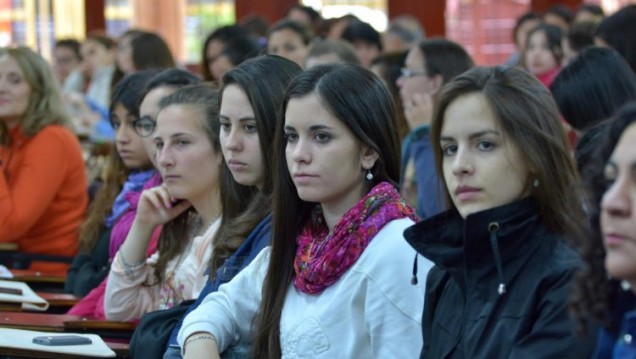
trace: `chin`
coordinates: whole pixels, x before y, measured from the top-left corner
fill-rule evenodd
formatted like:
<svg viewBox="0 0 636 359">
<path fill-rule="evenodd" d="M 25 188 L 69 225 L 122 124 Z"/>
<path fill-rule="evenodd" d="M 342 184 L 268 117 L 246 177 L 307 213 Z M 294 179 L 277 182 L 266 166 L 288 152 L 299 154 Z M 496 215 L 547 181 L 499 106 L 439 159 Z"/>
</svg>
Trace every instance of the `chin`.
<svg viewBox="0 0 636 359">
<path fill-rule="evenodd" d="M 312 191 L 304 190 L 300 189 L 299 191 L 297 188 L 297 193 L 299 198 L 304 201 L 307 202 L 320 203 L 323 198 L 325 197 L 317 195 Z"/>
<path fill-rule="evenodd" d="M 626 258 L 616 258 L 610 255 L 606 256 L 605 265 L 606 269 L 609 275 L 614 279 L 625 279 L 636 278 L 636 266 L 633 261 L 631 261 Z"/>
</svg>

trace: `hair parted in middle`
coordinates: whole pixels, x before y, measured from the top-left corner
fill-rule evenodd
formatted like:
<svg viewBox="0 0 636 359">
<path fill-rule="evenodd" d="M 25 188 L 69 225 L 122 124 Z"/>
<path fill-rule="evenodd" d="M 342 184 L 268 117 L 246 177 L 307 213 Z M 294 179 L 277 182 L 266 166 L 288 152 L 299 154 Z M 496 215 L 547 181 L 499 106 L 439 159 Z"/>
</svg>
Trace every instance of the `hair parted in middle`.
<svg viewBox="0 0 636 359">
<path fill-rule="evenodd" d="M 386 181 L 398 186 L 400 173 L 400 149 L 392 97 L 382 80 L 361 66 L 346 64 L 318 65 L 300 74 L 290 85 L 286 93 L 276 127 L 276 138 L 274 142 L 275 162 L 275 174 L 273 198 L 273 227 L 271 259 L 264 285 L 264 289 L 260 312 L 256 320 L 256 332 L 253 346 L 255 357 L 262 358 L 279 358 L 281 354 L 279 335 L 281 314 L 287 290 L 291 284 L 294 273 L 293 262 L 297 248 L 296 239 L 303 224 L 316 204 L 301 200 L 290 175 L 286 159 L 286 140 L 284 136 L 285 114 L 287 106 L 291 100 L 316 94 L 324 106 L 351 131 L 358 141 L 375 151 L 379 156 L 372 169 L 373 179 L 368 185 L 368 190 L 377 184 Z"/>
<path fill-rule="evenodd" d="M 274 161 L 271 146 L 274 140 L 274 134 L 279 107 L 283 101 L 285 90 L 294 77 L 302 71 L 301 67 L 292 61 L 282 57 L 273 55 L 264 55 L 246 61 L 225 74 L 222 79 L 222 86 L 219 98 L 220 108 L 222 103 L 224 90 L 231 85 L 236 85 L 244 92 L 252 107 L 265 171 L 263 185 L 260 190 L 254 186 L 248 187 L 234 181 L 232 174 L 224 160 L 221 166 L 220 177 L 222 216 L 220 227 L 213 241 L 214 248 L 210 264 L 210 277 L 214 278 L 217 269 L 234 253 L 249 234 L 271 211 L 272 178 Z"/>
<path fill-rule="evenodd" d="M 199 124 L 202 130 L 206 135 L 214 151 L 220 154 L 219 130 L 220 126 L 218 116 L 219 112 L 218 97 L 218 90 L 210 84 L 196 84 L 182 87 L 159 101 L 159 113 L 170 106 L 188 106 L 197 109 L 201 120 Z M 185 251 L 188 242 L 183 240 L 184 233 L 188 232 L 199 218 L 194 208 L 191 207 L 163 226 L 158 243 L 159 257 L 155 266 L 155 276 L 163 281 L 166 267 L 169 261 Z"/>
</svg>

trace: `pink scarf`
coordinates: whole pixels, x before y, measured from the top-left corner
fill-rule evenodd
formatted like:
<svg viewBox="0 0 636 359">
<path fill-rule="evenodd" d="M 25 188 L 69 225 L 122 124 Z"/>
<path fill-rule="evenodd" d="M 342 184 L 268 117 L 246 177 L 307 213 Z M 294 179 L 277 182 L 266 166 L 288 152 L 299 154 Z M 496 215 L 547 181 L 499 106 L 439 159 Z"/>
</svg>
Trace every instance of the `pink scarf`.
<svg viewBox="0 0 636 359">
<path fill-rule="evenodd" d="M 318 294 L 335 282 L 354 264 L 377 233 L 388 223 L 393 220 L 408 217 L 415 221 L 418 219 L 413 208 L 407 205 L 393 186 L 385 181 L 377 185 L 341 218 L 330 235 L 319 205 L 313 212 L 297 238 L 298 247 L 294 261 L 294 267 L 296 275 L 294 282 L 295 287 L 307 294 Z"/>
</svg>

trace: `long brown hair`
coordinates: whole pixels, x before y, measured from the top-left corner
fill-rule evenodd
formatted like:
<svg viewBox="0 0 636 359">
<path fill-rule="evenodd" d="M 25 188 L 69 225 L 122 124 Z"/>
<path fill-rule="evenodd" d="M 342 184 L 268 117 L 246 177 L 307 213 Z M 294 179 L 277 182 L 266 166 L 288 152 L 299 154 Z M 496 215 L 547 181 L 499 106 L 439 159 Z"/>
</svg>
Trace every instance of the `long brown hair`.
<svg viewBox="0 0 636 359">
<path fill-rule="evenodd" d="M 133 169 L 127 168 L 117 152 L 116 146 L 113 145 L 109 154 L 105 170 L 103 183 L 89 207 L 86 219 L 81 225 L 79 238 L 82 249 L 90 253 L 105 228 L 106 219 L 111 211 L 114 201 L 122 189 L 123 185 Z M 138 101 L 146 84 L 156 72 L 146 71 L 127 76 L 116 86 L 111 98 L 110 113 L 112 114 L 115 107 L 120 103 L 131 116 L 138 117 L 139 113 Z M 149 160 L 148 167 L 152 166 Z"/>
<path fill-rule="evenodd" d="M 522 155 L 531 173 L 531 178 L 539 180 L 539 186 L 530 190 L 531 195 L 538 201 L 542 220 L 552 231 L 565 235 L 571 241 L 584 239 L 585 219 L 578 173 L 570 152 L 565 132 L 555 102 L 550 93 L 534 76 L 520 69 L 497 66 L 474 68 L 456 78 L 444 87 L 434 117 L 431 128 L 431 137 L 438 173 L 444 178 L 442 167 L 442 150 L 440 144 L 440 137 L 446 111 L 450 104 L 462 96 L 473 93 L 481 93 L 489 104 L 505 135 L 522 150 Z M 446 191 L 447 202 L 452 206 L 452 202 Z M 529 178 L 526 184 L 530 187 L 532 182 Z"/>
<path fill-rule="evenodd" d="M 160 100 L 158 116 L 165 108 L 176 105 L 185 105 L 198 109 L 201 129 L 207 136 L 214 151 L 220 154 L 221 149 L 219 139 L 218 100 L 219 94 L 217 89 L 209 84 L 197 84 L 183 87 Z M 158 250 L 160 254 L 155 267 L 155 275 L 161 283 L 165 277 L 165 270 L 169 261 L 185 251 L 186 246 L 190 242 L 183 237 L 193 234 L 193 230 L 196 231 L 195 224 L 200 218 L 192 206 L 174 219 L 163 226 L 158 243 Z"/>
<path fill-rule="evenodd" d="M 0 48 L 0 57 L 5 56 L 9 56 L 14 59 L 22 71 L 25 80 L 28 84 L 31 90 L 26 111 L 23 116 L 20 122 L 21 132 L 30 137 L 34 136 L 45 127 L 49 125 L 60 125 L 72 128 L 69 118 L 56 81 L 49 64 L 38 54 L 29 48 L 25 47 L 18 47 L 14 48 Z M 10 139 L 8 135 L 8 130 L 4 122 L 0 120 L 0 144 L 5 146 L 10 144 Z"/>
<path fill-rule="evenodd" d="M 216 275 L 216 271 L 238 248 L 249 234 L 271 211 L 273 154 L 270 147 L 274 139 L 274 135 L 278 110 L 283 100 L 284 93 L 287 86 L 302 70 L 296 63 L 278 56 L 266 55 L 246 61 L 224 75 L 222 80 L 223 86 L 220 97 L 222 102 L 223 90 L 230 85 L 238 85 L 246 94 L 254 113 L 259 142 L 265 170 L 263 186 L 259 191 L 256 187 L 244 186 L 234 181 L 231 173 L 224 160 L 221 166 L 222 220 L 221 225 L 213 241 L 214 249 L 210 262 L 210 279 Z"/>
<path fill-rule="evenodd" d="M 294 274 L 293 262 L 297 248 L 296 239 L 303 224 L 316 204 L 303 201 L 298 196 L 297 191 L 290 175 L 285 156 L 286 142 L 283 129 L 285 124 L 284 114 L 288 103 L 291 99 L 304 97 L 315 92 L 330 112 L 347 126 L 359 141 L 373 149 L 380 156 L 372 168 L 373 179 L 368 185 L 367 190 L 378 183 L 386 181 L 395 185 L 399 183 L 400 169 L 400 153 L 393 99 L 381 79 L 362 67 L 354 65 L 337 64 L 312 67 L 297 77 L 288 88 L 277 124 L 274 145 L 276 167 L 273 198 L 273 218 L 272 251 L 267 274 L 263 287 L 263 297 L 255 325 L 256 331 L 253 343 L 254 357 L 261 358 L 281 358 L 280 339 L 280 321 L 287 291 L 292 282 Z"/>
</svg>

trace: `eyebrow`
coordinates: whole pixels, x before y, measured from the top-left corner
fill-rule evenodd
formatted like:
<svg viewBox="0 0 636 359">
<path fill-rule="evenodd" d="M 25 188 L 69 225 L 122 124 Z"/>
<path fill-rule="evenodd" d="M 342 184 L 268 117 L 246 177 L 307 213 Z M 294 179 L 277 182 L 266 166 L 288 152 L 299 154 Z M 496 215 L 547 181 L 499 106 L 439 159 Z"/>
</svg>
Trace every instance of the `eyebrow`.
<svg viewBox="0 0 636 359">
<path fill-rule="evenodd" d="M 256 121 L 255 117 L 251 117 L 247 116 L 249 117 L 244 117 L 237 120 L 240 122 Z M 219 117 L 221 119 L 230 121 L 230 119 L 228 116 L 220 114 Z"/>
<path fill-rule="evenodd" d="M 326 125 L 313 125 L 309 127 L 309 131 L 328 130 L 333 130 L 333 128 Z M 295 130 L 295 128 L 293 126 L 289 125 L 285 125 L 284 129 L 287 130 Z"/>
<path fill-rule="evenodd" d="M 191 136 L 191 134 L 187 133 L 176 133 L 169 136 L 167 137 L 170 139 L 172 139 L 177 138 L 181 136 Z M 164 139 L 160 136 L 155 136 L 153 139 L 153 141 L 162 140 Z"/>
<path fill-rule="evenodd" d="M 499 131 L 493 130 L 485 130 L 483 131 L 472 133 L 469 137 L 470 140 L 481 137 L 488 134 L 500 136 L 501 135 Z M 439 141 L 451 141 L 455 138 L 448 136 L 441 136 Z"/>
</svg>

